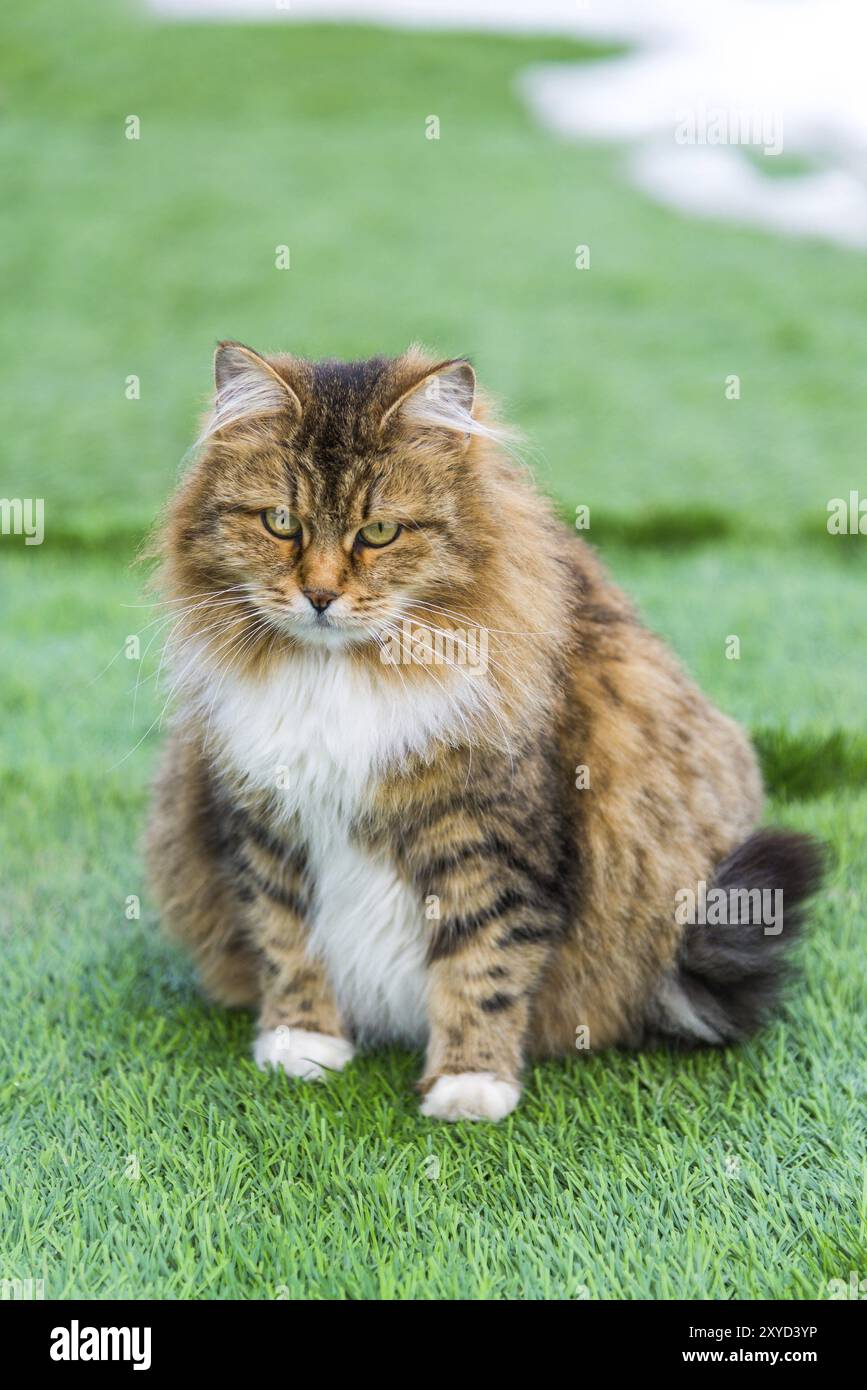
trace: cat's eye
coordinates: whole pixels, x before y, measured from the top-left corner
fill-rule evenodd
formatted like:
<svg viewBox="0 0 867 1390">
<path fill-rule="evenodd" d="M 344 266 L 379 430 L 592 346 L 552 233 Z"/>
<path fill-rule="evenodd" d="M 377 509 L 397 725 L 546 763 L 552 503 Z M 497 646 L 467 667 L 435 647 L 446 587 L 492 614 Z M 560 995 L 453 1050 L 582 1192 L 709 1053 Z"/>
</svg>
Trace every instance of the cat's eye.
<svg viewBox="0 0 867 1390">
<path fill-rule="evenodd" d="M 281 539 L 295 539 L 300 537 L 302 528 L 299 518 L 289 510 L 282 506 L 267 508 L 260 514 L 264 526 L 271 534 Z"/>
<path fill-rule="evenodd" d="M 384 547 L 396 539 L 401 530 L 400 524 L 385 522 L 373 522 L 362 528 L 358 533 L 358 537 L 365 545 L 373 547 Z"/>
</svg>

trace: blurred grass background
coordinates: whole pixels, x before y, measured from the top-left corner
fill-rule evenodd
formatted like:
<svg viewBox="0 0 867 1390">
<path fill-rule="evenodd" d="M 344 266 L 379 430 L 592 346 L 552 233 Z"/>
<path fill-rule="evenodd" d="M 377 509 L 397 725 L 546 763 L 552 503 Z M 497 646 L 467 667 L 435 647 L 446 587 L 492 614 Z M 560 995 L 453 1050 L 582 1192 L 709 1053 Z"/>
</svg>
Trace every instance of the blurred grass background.
<svg viewBox="0 0 867 1390">
<path fill-rule="evenodd" d="M 71 14 L 38 0 L 2 16 L 0 253 L 4 263 L 0 496 L 45 498 L 45 545 L 0 537 L 6 657 L 0 677 L 2 784 L 0 943 L 4 965 L 0 1277 L 44 1277 L 49 1297 L 706 1297 L 821 1297 L 828 1279 L 864 1271 L 867 1182 L 864 1153 L 865 648 L 865 540 L 827 535 L 826 502 L 866 483 L 863 463 L 865 274 L 861 255 L 676 219 L 624 186 L 616 150 L 566 145 L 534 128 L 513 94 L 516 74 L 531 61 L 602 61 L 602 51 L 559 40 L 308 26 L 158 25 L 104 0 L 82 0 Z M 209 389 L 213 342 L 223 336 L 310 356 L 398 352 L 412 339 L 473 358 L 481 378 L 531 440 L 527 457 L 567 514 L 591 506 L 590 540 L 717 701 L 756 734 L 778 818 L 829 837 L 836 869 L 803 955 L 806 974 L 782 1020 L 745 1049 L 691 1058 L 605 1056 L 535 1069 L 523 1109 L 498 1129 L 439 1128 L 419 1118 L 410 1086 L 419 1060 L 394 1054 L 368 1059 L 321 1091 L 258 1075 L 247 1058 L 249 1023 L 202 1004 L 186 964 L 158 939 L 137 850 L 162 703 L 153 680 L 159 641 L 141 667 L 115 654 L 150 620 L 131 561 L 176 475 Z M 727 635 L 741 637 L 741 660 L 724 660 Z M 590 245 L 591 269 L 575 270 L 576 245 Z M 741 400 L 725 399 L 728 374 L 741 376 Z M 428 115 L 440 116 L 441 140 L 424 139 Z M 140 117 L 141 139 L 124 138 L 126 116 Z M 275 247 L 286 244 L 292 269 L 275 269 Z M 125 378 L 135 374 L 142 398 L 126 400 Z M 141 919 L 125 916 L 129 895 L 141 898 Z"/>
</svg>

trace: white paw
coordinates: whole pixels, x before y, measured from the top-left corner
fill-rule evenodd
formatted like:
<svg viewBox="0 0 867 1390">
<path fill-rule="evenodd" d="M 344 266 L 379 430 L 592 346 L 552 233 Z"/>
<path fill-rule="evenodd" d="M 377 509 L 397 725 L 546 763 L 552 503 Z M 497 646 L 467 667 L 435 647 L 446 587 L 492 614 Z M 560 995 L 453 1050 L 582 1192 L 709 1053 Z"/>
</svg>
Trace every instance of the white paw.
<svg viewBox="0 0 867 1390">
<path fill-rule="evenodd" d="M 257 1036 L 253 1051 L 254 1061 L 261 1071 L 269 1067 L 281 1067 L 288 1075 L 310 1080 L 324 1080 L 328 1071 L 340 1071 L 352 1058 L 355 1050 L 346 1039 L 293 1027 L 281 1026 L 275 1029 L 264 1030 Z"/>
<path fill-rule="evenodd" d="M 491 1072 L 469 1072 L 460 1074 L 440 1076 L 435 1082 L 421 1104 L 421 1111 L 425 1116 L 451 1121 L 463 1119 L 498 1121 L 510 1113 L 518 1103 L 521 1093 L 519 1085 L 498 1078 Z"/>
</svg>

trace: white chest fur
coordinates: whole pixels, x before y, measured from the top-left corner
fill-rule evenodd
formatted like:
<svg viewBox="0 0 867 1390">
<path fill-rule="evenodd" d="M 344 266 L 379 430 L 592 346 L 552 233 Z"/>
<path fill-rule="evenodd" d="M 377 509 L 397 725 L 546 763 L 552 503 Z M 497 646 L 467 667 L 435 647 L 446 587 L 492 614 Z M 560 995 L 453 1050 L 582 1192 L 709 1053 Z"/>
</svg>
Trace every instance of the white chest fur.
<svg viewBox="0 0 867 1390">
<path fill-rule="evenodd" d="M 413 752 L 422 753 L 467 712 L 456 713 L 455 696 L 431 681 L 409 694 L 356 669 L 341 653 L 315 652 L 293 658 L 266 682 L 254 684 L 225 678 L 210 712 L 211 731 L 239 771 L 256 787 L 271 790 L 287 815 L 299 817 L 316 882 L 316 905 L 311 930 L 311 949 L 325 961 L 343 1015 L 362 1040 L 389 1039 L 421 1044 L 427 1032 L 424 903 L 420 896 L 401 881 L 386 861 L 376 859 L 352 842 L 348 831 L 378 775 Z M 201 696 L 204 709 L 211 703 L 206 686 Z"/>
</svg>

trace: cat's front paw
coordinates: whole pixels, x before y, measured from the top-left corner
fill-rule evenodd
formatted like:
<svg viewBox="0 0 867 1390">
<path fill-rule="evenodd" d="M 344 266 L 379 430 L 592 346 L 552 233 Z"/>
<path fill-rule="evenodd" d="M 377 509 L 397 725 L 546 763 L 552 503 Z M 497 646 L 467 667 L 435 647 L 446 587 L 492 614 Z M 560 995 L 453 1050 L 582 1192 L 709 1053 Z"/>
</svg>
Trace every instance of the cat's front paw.
<svg viewBox="0 0 867 1390">
<path fill-rule="evenodd" d="M 510 1113 L 518 1103 L 522 1089 L 517 1084 L 499 1078 L 490 1072 L 468 1072 L 459 1074 L 440 1076 L 431 1087 L 421 1104 L 421 1111 L 425 1116 L 451 1121 L 464 1119 L 498 1121 Z"/>
<path fill-rule="evenodd" d="M 289 1075 L 308 1080 L 324 1080 L 328 1072 L 341 1070 L 354 1056 L 354 1049 L 347 1039 L 294 1027 L 281 1026 L 260 1032 L 254 1044 L 253 1054 L 256 1065 L 261 1071 L 271 1067 L 280 1067 Z"/>
</svg>

